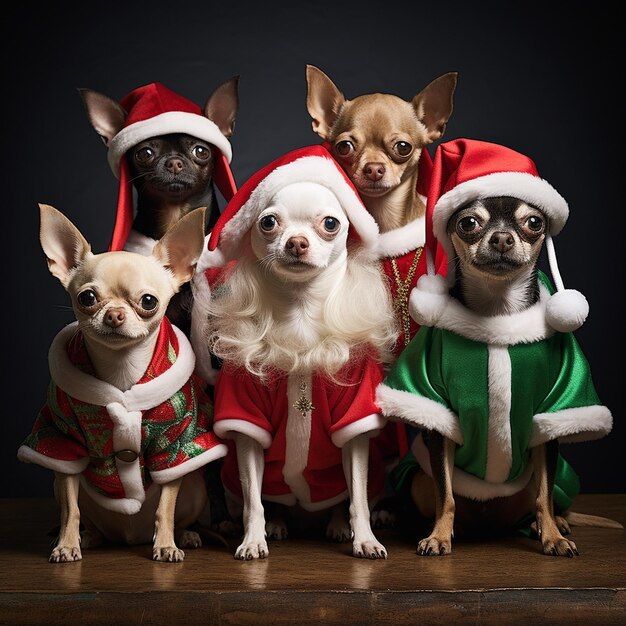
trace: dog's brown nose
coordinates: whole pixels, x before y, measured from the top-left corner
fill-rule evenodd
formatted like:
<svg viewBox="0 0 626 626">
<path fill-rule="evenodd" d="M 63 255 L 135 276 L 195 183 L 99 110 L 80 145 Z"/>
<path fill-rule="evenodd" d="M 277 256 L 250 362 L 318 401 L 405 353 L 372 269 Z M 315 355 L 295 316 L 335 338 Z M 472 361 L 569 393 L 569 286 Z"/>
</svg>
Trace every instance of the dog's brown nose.
<svg viewBox="0 0 626 626">
<path fill-rule="evenodd" d="M 106 313 L 104 319 L 104 323 L 108 326 L 112 328 L 116 328 L 122 325 L 125 321 L 126 315 L 124 310 L 120 308 L 110 308 Z"/>
<path fill-rule="evenodd" d="M 375 162 L 370 162 L 365 164 L 363 171 L 366 178 L 374 182 L 378 181 L 384 176 L 385 172 L 385 168 L 383 163 Z"/>
<path fill-rule="evenodd" d="M 165 166 L 167 170 L 174 174 L 178 173 L 183 170 L 184 164 L 180 158 L 171 158 L 166 161 Z"/>
<path fill-rule="evenodd" d="M 512 248 L 514 244 L 514 239 L 510 232 L 499 231 L 493 233 L 489 241 L 492 247 L 494 247 L 498 252 L 504 253 L 508 251 Z"/>
<path fill-rule="evenodd" d="M 299 256 L 305 253 L 309 246 L 309 242 L 305 237 L 301 236 L 296 236 L 288 239 L 286 243 L 286 250 L 295 256 Z"/>
</svg>

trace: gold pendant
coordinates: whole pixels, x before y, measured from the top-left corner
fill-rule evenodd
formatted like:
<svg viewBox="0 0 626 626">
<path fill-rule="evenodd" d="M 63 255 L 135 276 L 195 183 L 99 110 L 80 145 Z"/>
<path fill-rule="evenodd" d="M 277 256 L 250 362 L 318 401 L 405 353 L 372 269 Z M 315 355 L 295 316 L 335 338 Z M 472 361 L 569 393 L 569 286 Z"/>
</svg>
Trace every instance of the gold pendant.
<svg viewBox="0 0 626 626">
<path fill-rule="evenodd" d="M 306 417 L 307 413 L 315 409 L 311 401 L 306 397 L 305 393 L 307 386 L 305 381 L 301 381 L 299 388 L 301 392 L 300 396 L 292 406 L 301 413 L 303 417 Z"/>
</svg>

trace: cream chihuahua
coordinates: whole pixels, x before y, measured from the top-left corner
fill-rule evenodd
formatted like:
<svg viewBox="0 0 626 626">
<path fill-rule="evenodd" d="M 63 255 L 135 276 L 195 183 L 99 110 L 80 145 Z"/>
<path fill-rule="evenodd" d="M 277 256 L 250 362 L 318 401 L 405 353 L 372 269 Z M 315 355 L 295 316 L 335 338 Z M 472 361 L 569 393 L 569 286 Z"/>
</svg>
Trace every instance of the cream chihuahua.
<svg viewBox="0 0 626 626">
<path fill-rule="evenodd" d="M 60 509 L 61 524 L 58 538 L 49 560 L 54 563 L 81 560 L 81 548 L 96 546 L 104 539 L 127 545 L 153 542 L 153 560 L 176 562 L 184 559 L 183 548 L 202 545 L 198 534 L 185 529 L 199 517 L 207 498 L 200 468 L 227 452 L 211 430 L 212 410 L 201 380 L 194 375 L 195 359 L 187 338 L 164 315 L 170 299 L 184 283 L 190 280 L 204 245 L 204 208 L 194 210 L 177 222 L 159 241 L 150 257 L 125 251 L 96 254 L 76 227 L 58 209 L 40 204 L 41 225 L 40 240 L 51 273 L 58 278 L 71 297 L 76 320 L 56 336 L 49 353 L 51 383 L 47 402 L 18 453 L 20 460 L 39 464 L 55 472 L 55 493 Z"/>
</svg>

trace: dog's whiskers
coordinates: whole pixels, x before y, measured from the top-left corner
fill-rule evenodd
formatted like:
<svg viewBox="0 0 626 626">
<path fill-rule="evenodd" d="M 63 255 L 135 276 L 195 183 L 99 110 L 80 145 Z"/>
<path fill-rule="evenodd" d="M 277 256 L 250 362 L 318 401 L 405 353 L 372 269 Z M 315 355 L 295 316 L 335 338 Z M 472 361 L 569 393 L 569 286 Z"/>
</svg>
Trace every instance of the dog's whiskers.
<svg viewBox="0 0 626 626">
<path fill-rule="evenodd" d="M 263 272 L 266 276 L 272 273 L 272 268 L 274 264 L 275 264 L 277 260 L 277 256 L 275 252 L 271 252 L 263 257 L 258 259 L 257 262 L 261 268 L 262 268 Z"/>
</svg>

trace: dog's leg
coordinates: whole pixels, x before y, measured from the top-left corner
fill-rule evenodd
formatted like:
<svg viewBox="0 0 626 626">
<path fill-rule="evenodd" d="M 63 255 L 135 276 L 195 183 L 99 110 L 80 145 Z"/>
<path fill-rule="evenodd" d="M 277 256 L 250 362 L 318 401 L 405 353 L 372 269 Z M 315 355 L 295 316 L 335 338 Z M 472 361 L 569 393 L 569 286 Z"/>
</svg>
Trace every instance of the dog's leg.
<svg viewBox="0 0 626 626">
<path fill-rule="evenodd" d="M 534 447 L 531 454 L 537 491 L 536 508 L 536 527 L 537 533 L 542 543 L 543 551 L 547 555 L 573 557 L 579 554 L 574 542 L 565 538 L 561 533 L 553 512 L 553 488 L 557 461 L 559 451 L 558 440 L 553 440 L 545 444 Z"/>
<path fill-rule="evenodd" d="M 60 530 L 56 545 L 49 558 L 49 562 L 69 562 L 81 560 L 82 556 L 80 545 L 80 512 L 78 504 L 79 484 L 79 475 L 55 472 L 55 480 L 54 489 L 56 498 L 60 508 Z"/>
<path fill-rule="evenodd" d="M 183 478 L 182 477 L 170 482 L 162 485 L 159 502 L 155 516 L 155 529 L 153 547 L 153 560 L 171 562 L 179 562 L 184 560 L 184 551 L 180 549 L 176 546 L 174 535 L 175 517 L 176 502 Z"/>
<path fill-rule="evenodd" d="M 235 559 L 248 560 L 256 558 L 264 558 L 269 554 L 265 532 L 265 521 L 264 510 L 261 498 L 261 492 L 264 468 L 264 451 L 258 442 L 243 434 L 237 434 L 235 438 L 238 465 L 243 495 L 243 515 L 244 537 L 242 542 L 235 552 Z"/>
<path fill-rule="evenodd" d="M 369 438 L 366 432 L 355 437 L 346 443 L 342 449 L 343 466 L 349 493 L 350 503 L 350 522 L 353 538 L 353 555 L 361 558 L 382 559 L 387 558 L 387 552 L 383 545 L 377 541 L 371 528 L 367 491 L 367 485 L 369 454 Z"/>
<path fill-rule="evenodd" d="M 455 442 L 432 430 L 429 434 L 428 447 L 435 491 L 435 521 L 433 529 L 430 535 L 418 543 L 417 554 L 422 555 L 443 555 L 451 553 L 455 513 L 455 503 L 452 488 L 452 472 L 454 464 Z"/>
</svg>

